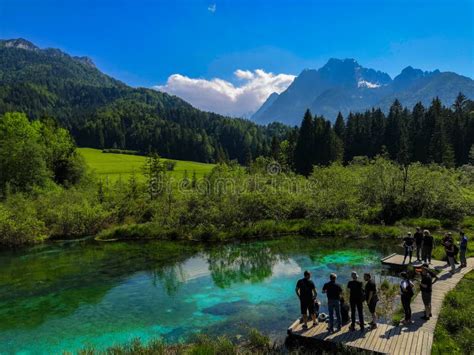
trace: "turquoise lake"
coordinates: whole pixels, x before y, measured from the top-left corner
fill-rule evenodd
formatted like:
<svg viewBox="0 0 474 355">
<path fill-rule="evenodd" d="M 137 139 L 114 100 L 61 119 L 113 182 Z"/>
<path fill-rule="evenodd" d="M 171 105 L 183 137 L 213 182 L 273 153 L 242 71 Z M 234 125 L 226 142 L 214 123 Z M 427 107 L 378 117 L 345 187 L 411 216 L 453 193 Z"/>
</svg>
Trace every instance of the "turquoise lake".
<svg viewBox="0 0 474 355">
<path fill-rule="evenodd" d="M 0 353 L 43 354 L 73 352 L 91 345 L 101 349 L 137 338 L 146 341 L 159 337 L 170 342 L 185 341 L 198 332 L 217 335 L 226 334 L 233 338 L 245 333 L 249 327 L 254 327 L 276 340 L 284 339 L 287 326 L 299 316 L 299 306 L 294 291 L 296 282 L 306 268 L 312 272 L 318 291 L 327 280 L 329 273 L 337 272 L 340 283 L 345 285 L 353 269 L 361 273 L 372 272 L 379 281 L 385 270 L 380 263 L 380 257 L 390 252 L 393 246 L 384 241 L 374 241 L 293 237 L 259 242 L 225 244 L 209 247 L 191 244 L 164 242 L 132 243 L 100 243 L 93 241 L 84 241 L 53 244 L 15 252 L 0 252 Z M 320 297 L 323 311 L 327 311 L 325 297 Z"/>
</svg>

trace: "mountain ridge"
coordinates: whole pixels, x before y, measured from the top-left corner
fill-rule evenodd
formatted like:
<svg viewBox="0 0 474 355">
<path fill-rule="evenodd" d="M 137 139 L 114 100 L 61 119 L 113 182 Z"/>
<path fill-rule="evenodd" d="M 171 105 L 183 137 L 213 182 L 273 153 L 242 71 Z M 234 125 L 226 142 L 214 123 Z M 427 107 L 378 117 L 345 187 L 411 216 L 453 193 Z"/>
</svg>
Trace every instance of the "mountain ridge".
<svg viewBox="0 0 474 355">
<path fill-rule="evenodd" d="M 41 119 L 45 117 L 53 117 L 64 127 L 69 129 L 79 146 L 98 148 L 113 148 L 137 150 L 144 152 L 152 150 L 167 158 L 208 162 L 221 161 L 235 159 L 243 163 L 251 156 L 267 155 L 272 136 L 287 129 L 282 125 L 264 127 L 249 120 L 231 118 L 217 114 L 199 110 L 180 98 L 148 88 L 134 88 L 102 72 L 86 57 L 74 57 L 58 49 L 51 48 L 43 49 L 24 39 L 12 40 L 0 40 L 0 114 L 13 111 L 24 112 L 31 119 Z"/>
<path fill-rule="evenodd" d="M 408 107 L 413 107 L 418 101 L 426 105 L 435 97 L 439 97 L 443 102 L 452 103 L 459 92 L 463 92 L 468 98 L 474 98 L 474 80 L 453 72 L 442 72 L 437 69 L 432 71 L 426 71 L 408 66 L 392 79 L 388 74 L 382 71 L 364 67 L 352 58 L 342 59 L 330 58 L 326 64 L 318 69 L 304 69 L 295 79 L 289 87 L 270 103 L 266 101 L 252 117 L 255 122 L 262 124 L 276 121 L 291 125 L 299 124 L 305 111 L 309 109 L 315 114 L 324 116 L 329 119 L 334 121 L 339 112 L 346 116 L 349 112 L 361 112 L 374 107 L 380 107 L 385 113 L 396 98 Z"/>
</svg>

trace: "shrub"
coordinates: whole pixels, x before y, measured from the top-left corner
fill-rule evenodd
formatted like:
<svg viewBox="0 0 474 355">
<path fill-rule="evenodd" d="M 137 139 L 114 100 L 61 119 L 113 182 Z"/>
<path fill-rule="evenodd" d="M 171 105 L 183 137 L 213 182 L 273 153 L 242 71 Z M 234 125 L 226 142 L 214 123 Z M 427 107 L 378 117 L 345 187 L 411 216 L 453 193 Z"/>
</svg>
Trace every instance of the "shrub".
<svg viewBox="0 0 474 355">
<path fill-rule="evenodd" d="M 43 222 L 38 219 L 33 205 L 20 195 L 18 195 L 12 200 L 8 201 L 8 203 L 4 205 L 0 204 L 0 245 L 11 246 L 16 246 L 29 243 L 39 242 L 45 239 L 47 235 L 47 230 Z"/>
<path fill-rule="evenodd" d="M 418 217 L 420 218 L 403 219 L 398 223 L 399 225 L 404 226 L 415 227 L 419 227 L 422 229 L 436 230 L 440 228 L 441 227 L 441 223 L 438 219 L 430 218 L 426 218 Z"/>
</svg>

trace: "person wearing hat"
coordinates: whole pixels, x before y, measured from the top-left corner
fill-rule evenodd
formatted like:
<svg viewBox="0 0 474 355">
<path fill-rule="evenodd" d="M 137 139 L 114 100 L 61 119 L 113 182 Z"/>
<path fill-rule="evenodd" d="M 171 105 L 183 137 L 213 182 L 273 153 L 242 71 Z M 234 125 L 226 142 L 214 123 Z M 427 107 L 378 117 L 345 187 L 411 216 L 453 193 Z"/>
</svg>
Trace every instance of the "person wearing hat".
<svg viewBox="0 0 474 355">
<path fill-rule="evenodd" d="M 355 330 L 356 316 L 356 309 L 358 314 L 360 327 L 362 332 L 364 329 L 363 302 L 364 300 L 364 288 L 362 281 L 358 281 L 358 275 L 354 270 L 351 274 L 352 280 L 348 282 L 347 287 L 350 292 L 349 300 L 351 313 L 351 323 L 350 330 L 353 331 Z"/>
<path fill-rule="evenodd" d="M 432 315 L 431 312 L 432 287 L 432 286 L 438 279 L 436 275 L 434 275 L 435 280 L 433 282 L 433 275 L 429 269 L 429 265 L 425 263 L 422 267 L 421 272 L 421 277 L 420 288 L 422 299 L 425 309 L 425 314 L 421 318 L 425 320 L 429 320 Z"/>
<path fill-rule="evenodd" d="M 413 292 L 414 284 L 409 280 L 407 272 L 403 272 L 399 275 L 403 278 L 400 284 L 401 300 L 404 312 L 404 319 L 402 322 L 407 325 L 413 323 L 412 318 L 411 320 L 412 315 L 411 306 L 411 300 L 414 295 L 414 290 Z"/>
<path fill-rule="evenodd" d="M 404 259 L 403 258 L 403 263 L 404 265 L 407 257 L 408 255 L 409 257 L 409 264 L 411 264 L 413 247 L 414 243 L 414 239 L 411 232 L 408 232 L 406 237 L 403 240 L 403 246 L 405 250 Z"/>
</svg>

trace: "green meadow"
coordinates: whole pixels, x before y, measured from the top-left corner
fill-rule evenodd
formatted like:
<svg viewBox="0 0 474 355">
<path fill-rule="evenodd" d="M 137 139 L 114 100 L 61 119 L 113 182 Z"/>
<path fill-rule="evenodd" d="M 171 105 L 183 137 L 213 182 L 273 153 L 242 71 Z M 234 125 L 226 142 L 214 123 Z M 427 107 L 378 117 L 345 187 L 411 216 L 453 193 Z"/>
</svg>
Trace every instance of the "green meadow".
<svg viewBox="0 0 474 355">
<path fill-rule="evenodd" d="M 78 148 L 79 153 L 83 156 L 88 167 L 100 178 L 107 178 L 111 181 L 115 181 L 121 178 L 126 180 L 134 173 L 138 180 L 144 180 L 143 167 L 146 157 L 136 155 L 109 153 L 103 153 L 101 150 L 89 148 Z M 186 170 L 190 179 L 195 172 L 198 178 L 203 176 L 211 171 L 215 164 L 211 164 L 188 161 L 173 160 L 177 163 L 170 175 L 174 178 L 182 178 Z M 162 158 L 164 160 L 170 160 Z"/>
</svg>

